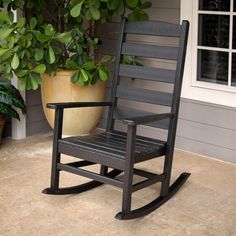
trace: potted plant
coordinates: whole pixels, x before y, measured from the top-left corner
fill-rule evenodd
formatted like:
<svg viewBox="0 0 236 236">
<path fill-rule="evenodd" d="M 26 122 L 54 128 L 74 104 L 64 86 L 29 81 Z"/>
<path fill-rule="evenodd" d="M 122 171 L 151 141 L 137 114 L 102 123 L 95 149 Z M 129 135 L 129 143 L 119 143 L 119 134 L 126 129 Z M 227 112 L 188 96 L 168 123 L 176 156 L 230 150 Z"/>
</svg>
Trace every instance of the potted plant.
<svg viewBox="0 0 236 236">
<path fill-rule="evenodd" d="M 94 26 L 95 22 L 99 22 L 104 23 L 110 21 L 113 15 L 123 16 L 129 9 L 128 20 L 144 20 L 149 19 L 145 9 L 151 7 L 151 3 L 137 0 L 48 0 L 34 1 L 30 0 L 2 0 L 2 7 L 16 10 L 21 9 L 25 16 L 19 19 L 15 24 L 9 10 L 8 14 L 2 11 L 0 14 L 0 41 L 0 72 L 4 73 L 9 80 L 14 72 L 20 81 L 20 89 L 37 89 L 41 84 L 42 97 L 45 114 L 50 124 L 53 125 L 53 111 L 47 110 L 45 104 L 49 102 L 80 101 L 103 101 L 105 92 L 105 86 L 104 82 L 109 78 L 109 71 L 106 64 L 111 60 L 111 56 L 104 56 L 98 61 L 93 54 L 102 42 L 95 34 Z M 75 134 L 88 133 L 97 123 L 101 112 L 101 108 L 84 108 L 84 109 L 65 111 L 64 134 Z M 91 125 L 86 124 L 90 119 Z M 49 11 L 55 14 L 48 14 Z M 72 125 L 72 119 L 75 126 Z"/>
<path fill-rule="evenodd" d="M 0 82 L 0 142 L 1 144 L 3 130 L 4 128 L 5 122 L 7 118 L 14 118 L 20 120 L 20 117 L 18 112 L 16 108 L 20 109 L 24 115 L 26 111 L 26 107 L 23 99 L 20 93 L 14 86 L 7 82 Z"/>
</svg>

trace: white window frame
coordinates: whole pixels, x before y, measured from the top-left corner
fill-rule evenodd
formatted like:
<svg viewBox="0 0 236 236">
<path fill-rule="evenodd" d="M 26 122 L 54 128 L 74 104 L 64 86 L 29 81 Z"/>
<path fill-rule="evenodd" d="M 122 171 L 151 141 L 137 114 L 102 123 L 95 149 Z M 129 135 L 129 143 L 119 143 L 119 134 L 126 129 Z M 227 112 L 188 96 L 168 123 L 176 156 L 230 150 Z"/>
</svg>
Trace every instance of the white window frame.
<svg viewBox="0 0 236 236">
<path fill-rule="evenodd" d="M 186 60 L 182 93 L 181 97 L 185 98 L 222 105 L 233 107 L 236 107 L 236 88 L 225 85 L 203 82 L 196 80 L 197 74 L 197 53 L 198 25 L 198 0 L 181 0 L 181 20 L 188 20 L 190 23 L 190 27 L 188 45 Z M 230 66 L 233 64 L 230 58 L 229 65 Z M 231 78 L 228 79 L 231 81 Z"/>
</svg>

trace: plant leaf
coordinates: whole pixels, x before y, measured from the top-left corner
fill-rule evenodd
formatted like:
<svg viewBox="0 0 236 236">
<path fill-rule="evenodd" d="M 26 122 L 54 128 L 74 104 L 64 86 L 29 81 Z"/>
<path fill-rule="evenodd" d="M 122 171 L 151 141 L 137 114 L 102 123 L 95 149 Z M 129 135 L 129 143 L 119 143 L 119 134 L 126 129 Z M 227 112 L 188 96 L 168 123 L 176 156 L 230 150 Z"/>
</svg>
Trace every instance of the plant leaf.
<svg viewBox="0 0 236 236">
<path fill-rule="evenodd" d="M 25 76 L 29 73 L 28 70 L 20 69 L 22 70 L 16 70 L 15 73 L 18 78 L 21 78 Z"/>
<path fill-rule="evenodd" d="M 66 60 L 66 64 L 65 65 L 67 69 L 78 69 L 79 67 L 75 61 L 69 58 Z"/>
<path fill-rule="evenodd" d="M 93 19 L 95 20 L 99 20 L 101 16 L 101 14 L 99 10 L 99 9 L 93 6 L 92 5 L 89 9 L 90 12 Z"/>
<path fill-rule="evenodd" d="M 0 104 L 3 103 L 4 103 L 7 105 L 14 106 L 21 109 L 22 113 L 25 114 L 26 109 L 24 100 L 23 99 L 20 93 L 14 86 L 9 83 L 5 82 L 0 82 Z"/>
<path fill-rule="evenodd" d="M 115 11 L 115 13 L 119 16 L 123 16 L 125 12 L 124 0 L 120 0 L 118 1 L 119 3 Z"/>
<path fill-rule="evenodd" d="M 45 30 L 45 35 L 52 36 L 55 34 L 55 31 L 52 25 L 51 24 L 47 24 L 49 25 L 46 25 Z"/>
<path fill-rule="evenodd" d="M 46 70 L 46 66 L 44 64 L 40 64 L 36 66 L 32 71 L 36 73 L 41 74 L 45 72 Z"/>
<path fill-rule="evenodd" d="M 8 14 L 9 13 L 4 12 L 0 12 L 0 21 L 7 22 L 7 23 L 11 23 L 11 20 Z"/>
<path fill-rule="evenodd" d="M 9 28 L 7 29 L 0 29 L 0 40 L 2 40 L 6 38 L 11 34 L 14 29 Z"/>
<path fill-rule="evenodd" d="M 82 6 L 84 2 L 83 0 L 82 2 L 81 2 L 77 4 L 71 9 L 70 13 L 72 17 L 78 17 L 80 15 Z"/>
<path fill-rule="evenodd" d="M 36 36 L 39 41 L 43 43 L 47 42 L 51 40 L 51 36 L 39 33 L 37 33 Z"/>
<path fill-rule="evenodd" d="M 55 54 L 52 47 L 50 46 L 49 45 L 46 55 L 46 60 L 49 64 L 53 64 L 55 62 L 56 58 L 55 59 Z"/>
<path fill-rule="evenodd" d="M 118 6 L 120 0 L 119 1 L 117 0 L 108 0 L 107 5 L 108 9 L 111 10 L 115 10 Z"/>
<path fill-rule="evenodd" d="M 85 82 L 87 82 L 89 79 L 89 75 L 87 71 L 83 69 L 81 69 L 81 71 L 80 78 Z"/>
<path fill-rule="evenodd" d="M 53 38 L 55 39 L 62 43 L 66 43 L 65 44 L 69 43 L 72 39 L 70 32 L 66 32 L 58 34 Z"/>
<path fill-rule="evenodd" d="M 0 57 L 4 55 L 5 53 L 9 51 L 9 49 L 0 48 Z"/>
<path fill-rule="evenodd" d="M 85 63 L 83 66 L 84 69 L 88 71 L 94 69 L 95 67 L 95 63 L 92 61 L 88 61 L 90 62 Z"/>
<path fill-rule="evenodd" d="M 149 18 L 148 14 L 141 9 L 138 10 L 133 12 L 128 15 L 128 20 L 131 21 L 144 21 L 149 19 Z"/>
<path fill-rule="evenodd" d="M 28 83 L 30 84 L 29 90 L 30 89 L 36 90 L 38 87 L 39 86 L 38 79 L 36 78 L 32 75 L 30 75 Z"/>
<path fill-rule="evenodd" d="M 108 79 L 108 75 L 107 74 L 104 70 L 100 69 L 98 71 L 99 73 L 99 77 L 101 81 L 106 81 Z"/>
<path fill-rule="evenodd" d="M 152 2 L 146 1 L 148 2 L 144 2 L 141 6 L 141 9 L 147 9 L 152 7 Z"/>
<path fill-rule="evenodd" d="M 44 56 L 44 52 L 43 49 L 36 49 L 34 57 L 36 61 L 38 61 L 42 60 Z"/>
<path fill-rule="evenodd" d="M 139 0 L 126 0 L 127 5 L 131 8 L 134 8 L 138 6 Z"/>
<path fill-rule="evenodd" d="M 11 106 L 1 103 L 0 104 L 0 113 L 1 113 L 7 116 L 8 117 L 16 118 L 16 119 L 20 120 L 19 113 L 18 115 L 17 111 L 12 108 L 11 107 Z"/>
<path fill-rule="evenodd" d="M 18 19 L 16 27 L 19 28 L 20 28 L 24 27 L 26 23 L 26 19 L 22 17 L 19 19 Z"/>
<path fill-rule="evenodd" d="M 71 82 L 74 84 L 78 82 L 80 74 L 80 71 L 78 70 L 72 75 L 71 80 Z"/>
<path fill-rule="evenodd" d="M 106 63 L 112 60 L 112 56 L 108 55 L 106 55 L 102 57 L 100 61 L 102 63 Z"/>
<path fill-rule="evenodd" d="M 33 16 L 30 20 L 30 27 L 32 30 L 35 29 L 35 28 L 37 24 L 37 19 L 34 17 Z"/>
<path fill-rule="evenodd" d="M 20 61 L 19 63 L 19 58 L 17 54 L 15 53 L 11 62 L 11 66 L 13 70 L 17 69 L 19 65 Z"/>
</svg>

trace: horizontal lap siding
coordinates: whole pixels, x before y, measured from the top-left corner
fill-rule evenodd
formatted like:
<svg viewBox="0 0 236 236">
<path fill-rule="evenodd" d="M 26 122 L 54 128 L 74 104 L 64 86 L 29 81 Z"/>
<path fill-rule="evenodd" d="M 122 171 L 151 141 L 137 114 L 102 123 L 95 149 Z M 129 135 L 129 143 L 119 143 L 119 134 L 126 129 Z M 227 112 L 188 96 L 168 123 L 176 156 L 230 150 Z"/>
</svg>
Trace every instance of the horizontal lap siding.
<svg viewBox="0 0 236 236">
<path fill-rule="evenodd" d="M 231 162 L 236 164 L 236 121 L 235 123 L 236 115 L 236 109 L 228 107 L 205 103 L 186 99 L 182 99 L 181 103 L 178 129 L 177 131 L 178 137 L 176 143 L 179 148 L 193 152 L 198 153 L 202 155 L 213 157 L 218 159 Z"/>
<path fill-rule="evenodd" d="M 195 101 L 187 99 L 181 99 L 180 112 L 178 126 L 176 143 L 176 147 L 192 152 L 231 162 L 236 163 L 236 109 Z M 180 15 L 180 5 L 179 1 L 171 0 L 153 0 L 153 8 L 149 10 L 150 15 L 152 20 L 158 20 L 167 21 L 173 23 L 179 23 Z M 116 46 L 117 33 L 119 29 L 119 21 L 116 17 L 113 22 L 105 25 L 97 25 L 97 30 L 102 38 L 103 42 L 103 46 L 97 53 L 97 55 L 108 54 L 114 55 Z M 141 125 L 137 133 L 156 138 L 166 138 L 166 131 L 144 126 Z M 136 86 L 148 89 L 150 87 L 154 88 L 152 82 L 151 85 L 145 81 L 137 81 L 139 80 L 133 82 Z M 160 61 L 158 64 L 168 69 L 172 69 L 175 65 L 170 62 Z M 105 127 L 106 121 L 107 109 L 105 109 L 102 119 L 100 123 L 100 127 Z M 137 105 L 127 102 L 126 106 L 130 106 L 135 109 L 143 108 L 142 105 Z M 107 84 L 107 99 L 109 99 L 111 79 Z M 117 127 L 122 130 L 126 129 L 122 124 L 118 122 Z M 153 43 L 152 38 L 148 37 L 146 42 Z M 160 39 L 159 43 L 165 46 L 165 41 Z M 150 60 L 150 65 L 154 65 L 158 62 Z M 173 46 L 177 45 L 175 41 L 173 41 Z M 126 81 L 125 83 L 130 83 L 130 81 Z"/>
</svg>

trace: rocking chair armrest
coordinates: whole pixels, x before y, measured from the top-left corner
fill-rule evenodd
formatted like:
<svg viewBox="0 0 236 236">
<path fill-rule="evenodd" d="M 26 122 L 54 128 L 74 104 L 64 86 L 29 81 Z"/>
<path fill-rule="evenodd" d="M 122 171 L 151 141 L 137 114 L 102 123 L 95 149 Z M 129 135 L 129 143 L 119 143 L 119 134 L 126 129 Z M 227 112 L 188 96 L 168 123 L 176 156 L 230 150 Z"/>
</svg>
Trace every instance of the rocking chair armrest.
<svg viewBox="0 0 236 236">
<path fill-rule="evenodd" d="M 124 124 L 131 125 L 135 126 L 144 124 L 149 123 L 150 123 L 161 120 L 168 118 L 172 118 L 174 115 L 174 113 L 162 113 L 160 114 L 156 114 L 143 116 L 135 117 L 128 118 L 124 120 L 123 121 Z"/>
<path fill-rule="evenodd" d="M 62 109 L 73 108 L 90 107 L 108 106 L 112 106 L 114 104 L 111 102 L 70 102 L 66 103 L 49 103 L 47 104 L 47 108 L 52 109 Z"/>
</svg>

